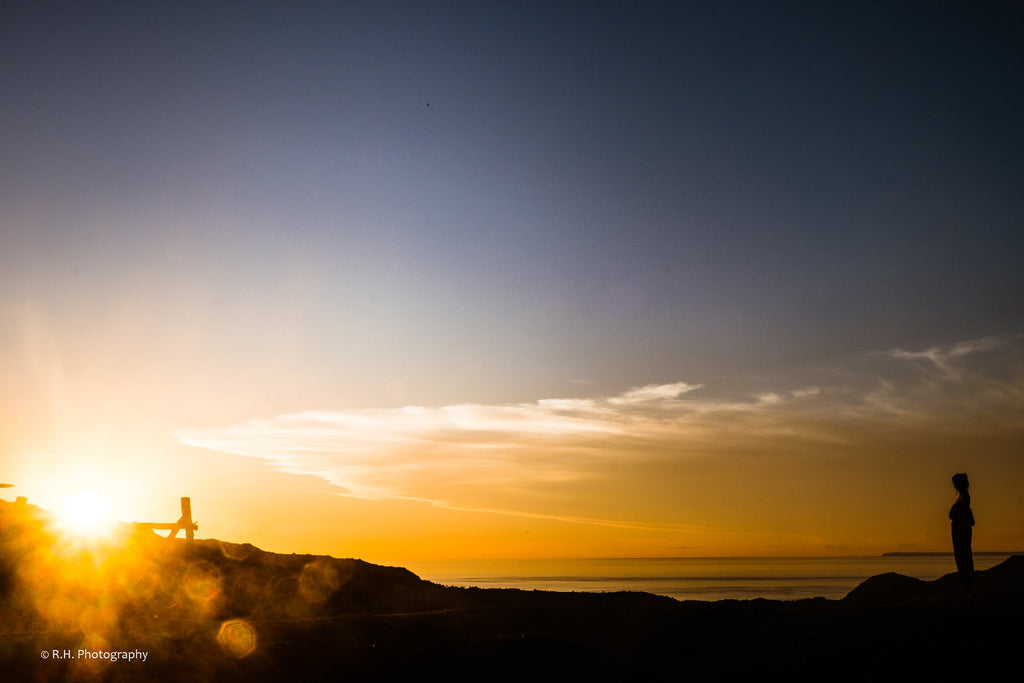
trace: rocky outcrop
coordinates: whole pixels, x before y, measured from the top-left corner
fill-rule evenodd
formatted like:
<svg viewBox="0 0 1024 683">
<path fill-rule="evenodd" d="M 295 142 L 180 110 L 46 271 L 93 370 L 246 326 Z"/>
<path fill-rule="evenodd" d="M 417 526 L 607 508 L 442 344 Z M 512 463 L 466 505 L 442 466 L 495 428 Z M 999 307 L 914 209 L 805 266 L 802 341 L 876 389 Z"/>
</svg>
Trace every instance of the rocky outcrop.
<svg viewBox="0 0 1024 683">
<path fill-rule="evenodd" d="M 957 573 L 951 573 L 932 581 L 925 581 L 895 573 L 888 573 L 871 577 L 860 584 L 841 600 L 843 604 L 856 606 L 922 604 L 956 601 L 1024 606 L 1024 555 L 1016 555 L 1008 558 L 1003 562 L 989 569 L 976 572 L 973 587 L 968 591 L 961 591 Z"/>
</svg>

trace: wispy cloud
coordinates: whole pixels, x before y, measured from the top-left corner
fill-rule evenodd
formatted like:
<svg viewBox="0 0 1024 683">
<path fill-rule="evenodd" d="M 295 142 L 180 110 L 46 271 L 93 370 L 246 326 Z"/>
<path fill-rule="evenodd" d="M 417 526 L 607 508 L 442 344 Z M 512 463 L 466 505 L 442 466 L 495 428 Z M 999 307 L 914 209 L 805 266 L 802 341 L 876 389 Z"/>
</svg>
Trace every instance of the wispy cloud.
<svg viewBox="0 0 1024 683">
<path fill-rule="evenodd" d="M 622 406 L 645 404 L 651 405 L 677 398 L 683 394 L 700 389 L 702 385 L 693 385 L 682 382 L 658 385 L 653 384 L 631 389 L 618 396 L 607 399 L 609 403 Z"/>
<path fill-rule="evenodd" d="M 508 405 L 459 404 L 446 406 L 304 412 L 252 420 L 219 429 L 182 429 L 175 434 L 183 444 L 261 459 L 281 471 L 321 476 L 345 495 L 369 499 L 396 498 L 421 500 L 448 507 L 552 518 L 584 523 L 632 525 L 628 523 L 549 511 L 519 502 L 538 487 L 565 486 L 609 476 L 607 465 L 611 459 L 634 468 L 666 454 L 729 457 L 731 452 L 774 449 L 814 454 L 834 443 L 868 438 L 874 427 L 900 428 L 924 420 L 937 429 L 953 425 L 948 416 L 983 411 L 987 420 L 1017 416 L 1024 403 L 1020 339 L 989 339 L 917 351 L 893 350 L 873 356 L 880 364 L 834 370 L 831 383 L 799 383 L 780 378 L 776 388 L 726 396 L 712 394 L 711 387 L 683 382 L 638 386 L 609 397 L 553 398 Z M 899 364 L 907 362 L 928 372 L 905 373 Z"/>
<path fill-rule="evenodd" d="M 895 348 L 886 353 L 893 358 L 914 362 L 926 368 L 936 370 L 944 374 L 952 376 L 960 376 L 961 370 L 957 362 L 968 356 L 998 351 L 1005 348 L 1012 340 L 1005 338 L 990 337 L 969 341 L 961 342 L 945 348 L 937 346 L 922 350 L 914 351 Z"/>
<path fill-rule="evenodd" d="M 912 413 L 924 416 L 941 413 L 952 414 L 957 412 L 975 417 L 981 412 L 995 419 L 1007 411 L 1020 408 L 1024 402 L 1024 339 L 1019 336 L 985 338 L 957 343 L 946 347 L 936 346 L 921 350 L 891 349 L 882 355 L 903 364 L 890 369 L 889 376 L 880 379 L 871 397 L 876 404 L 901 415 Z"/>
<path fill-rule="evenodd" d="M 184 444 L 262 459 L 283 471 L 320 475 L 350 495 L 367 498 L 410 497 L 438 500 L 423 490 L 427 481 L 461 482 L 465 486 L 521 485 L 538 481 L 567 481 L 589 476 L 580 452 L 598 449 L 617 439 L 641 436 L 653 427 L 649 413 L 667 411 L 691 385 L 677 384 L 636 388 L 615 397 L 599 399 L 542 399 L 535 402 L 505 405 L 460 404 L 434 408 L 412 407 L 342 411 L 312 411 L 254 420 L 225 428 L 181 430 L 175 434 Z"/>
</svg>

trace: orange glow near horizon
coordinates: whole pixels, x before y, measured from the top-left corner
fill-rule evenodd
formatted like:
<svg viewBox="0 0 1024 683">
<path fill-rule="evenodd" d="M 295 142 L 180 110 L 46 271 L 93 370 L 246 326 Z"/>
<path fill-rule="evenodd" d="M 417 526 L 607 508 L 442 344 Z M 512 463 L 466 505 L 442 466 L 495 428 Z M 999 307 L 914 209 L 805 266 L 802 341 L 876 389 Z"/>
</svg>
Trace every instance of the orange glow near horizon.
<svg viewBox="0 0 1024 683">
<path fill-rule="evenodd" d="M 263 416 L 229 421 L 216 414 L 187 429 L 170 417 L 128 430 L 120 413 L 97 416 L 95 424 L 66 423 L 51 430 L 14 431 L 7 438 L 8 465 L 1 479 L 17 486 L 0 492 L 8 500 L 20 495 L 50 512 L 65 532 L 86 538 L 121 520 L 173 524 L 180 516 L 179 498 L 189 496 L 200 537 L 254 545 L 270 552 L 327 555 L 397 565 L 417 561 L 540 558 L 832 556 L 949 550 L 947 511 L 955 495 L 948 477 L 963 470 L 971 474 L 976 550 L 1017 551 L 1022 547 L 1020 493 L 1024 465 L 1018 456 L 1024 437 L 1019 418 L 1022 379 L 1003 368 L 1024 358 L 1024 340 L 978 341 L 920 353 L 895 351 L 864 359 L 863 386 L 789 382 L 798 389 L 740 392 L 684 382 L 638 386 L 613 393 L 526 401 L 305 411 L 251 410 Z"/>
</svg>

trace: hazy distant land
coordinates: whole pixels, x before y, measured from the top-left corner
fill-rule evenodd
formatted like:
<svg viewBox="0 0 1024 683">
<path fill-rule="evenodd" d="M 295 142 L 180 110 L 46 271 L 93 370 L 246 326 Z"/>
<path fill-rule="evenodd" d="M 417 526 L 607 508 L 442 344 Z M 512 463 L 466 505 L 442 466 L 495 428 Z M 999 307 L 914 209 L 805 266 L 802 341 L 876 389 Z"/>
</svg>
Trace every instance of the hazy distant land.
<svg viewBox="0 0 1024 683">
<path fill-rule="evenodd" d="M 917 552 L 896 551 L 892 552 L 881 553 L 883 557 L 954 557 L 954 552 Z M 1019 555 L 1024 554 L 1024 551 L 973 551 L 974 557 L 993 557 Z"/>
<path fill-rule="evenodd" d="M 500 680 L 525 676 L 543 680 L 582 675 L 599 680 L 734 679 L 775 672 L 802 679 L 853 680 L 930 675 L 945 679 L 1015 666 L 1024 600 L 1024 556 L 1015 556 L 977 576 L 975 591 L 960 594 L 955 574 L 927 582 L 891 573 L 870 578 L 841 600 L 683 602 L 644 593 L 576 593 L 447 587 L 424 581 L 405 569 L 323 556 L 270 553 L 251 546 L 211 540 L 166 541 L 147 531 L 103 551 L 76 549 L 44 530 L 32 515 L 13 514 L 11 504 L 0 504 L 0 668 L 4 680 L 204 681 L 349 680 L 431 674 L 463 680 Z M 146 660 L 112 662 L 57 656 L 82 650 L 146 651 Z"/>
</svg>

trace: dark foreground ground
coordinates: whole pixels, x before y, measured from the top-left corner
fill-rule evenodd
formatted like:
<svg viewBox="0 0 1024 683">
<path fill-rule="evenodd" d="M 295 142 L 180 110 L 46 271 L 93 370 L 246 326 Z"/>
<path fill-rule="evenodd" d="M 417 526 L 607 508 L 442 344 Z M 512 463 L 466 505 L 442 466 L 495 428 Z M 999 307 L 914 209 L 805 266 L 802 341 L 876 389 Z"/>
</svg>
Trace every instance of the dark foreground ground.
<svg viewBox="0 0 1024 683">
<path fill-rule="evenodd" d="M 928 583 L 893 574 L 870 578 L 843 600 L 682 602 L 641 593 L 595 594 L 449 588 L 422 581 L 406 570 L 344 559 L 267 553 L 252 547 L 209 540 L 171 543 L 143 535 L 105 552 L 67 549 L 62 540 L 0 510 L 0 680 L 221 681 L 393 680 L 410 676 L 441 676 L 449 680 L 552 680 L 584 676 L 600 680 L 743 680 L 764 676 L 803 680 L 893 680 L 906 676 L 946 681 L 960 676 L 1019 675 L 1019 650 L 1024 629 L 1024 555 L 978 574 L 975 590 L 961 595 L 954 575 Z M 146 660 L 112 662 L 78 655 L 82 648 L 91 652 L 146 651 Z"/>
</svg>

